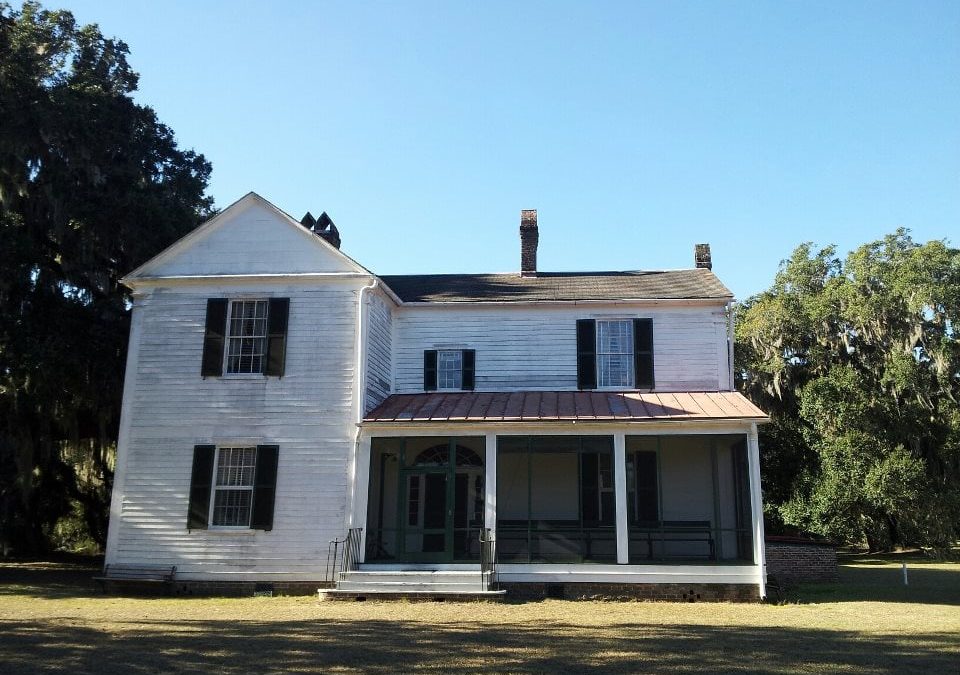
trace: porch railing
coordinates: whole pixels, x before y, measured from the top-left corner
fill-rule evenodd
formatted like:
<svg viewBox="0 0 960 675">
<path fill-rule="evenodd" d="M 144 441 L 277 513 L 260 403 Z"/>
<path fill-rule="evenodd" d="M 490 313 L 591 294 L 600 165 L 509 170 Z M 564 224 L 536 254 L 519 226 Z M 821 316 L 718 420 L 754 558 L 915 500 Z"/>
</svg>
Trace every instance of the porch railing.
<svg viewBox="0 0 960 675">
<path fill-rule="evenodd" d="M 494 531 L 485 527 L 480 532 L 480 558 L 481 586 L 483 590 L 487 590 L 496 589 L 497 583 L 496 548 L 496 537 Z"/>
<path fill-rule="evenodd" d="M 326 581 L 338 584 L 343 573 L 357 569 L 360 559 L 362 532 L 362 528 L 350 528 L 344 538 L 331 540 L 328 545 L 328 549 L 326 569 Z"/>
</svg>

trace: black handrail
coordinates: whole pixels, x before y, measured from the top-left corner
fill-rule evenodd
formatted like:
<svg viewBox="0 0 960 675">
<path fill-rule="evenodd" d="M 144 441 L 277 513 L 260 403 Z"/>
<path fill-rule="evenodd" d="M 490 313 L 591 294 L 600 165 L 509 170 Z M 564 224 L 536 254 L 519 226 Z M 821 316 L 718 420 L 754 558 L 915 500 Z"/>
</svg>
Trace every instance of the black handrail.
<svg viewBox="0 0 960 675">
<path fill-rule="evenodd" d="M 497 581 L 496 554 L 496 539 L 494 531 L 488 528 L 484 528 L 480 532 L 479 540 L 480 544 L 481 563 L 480 567 L 481 575 L 481 586 L 482 590 L 487 590 L 496 589 Z"/>
<path fill-rule="evenodd" d="M 327 560 L 325 573 L 327 582 L 339 583 L 343 573 L 357 569 L 360 559 L 360 550 L 362 535 L 362 528 L 350 528 L 344 538 L 331 540 L 328 544 Z"/>
</svg>

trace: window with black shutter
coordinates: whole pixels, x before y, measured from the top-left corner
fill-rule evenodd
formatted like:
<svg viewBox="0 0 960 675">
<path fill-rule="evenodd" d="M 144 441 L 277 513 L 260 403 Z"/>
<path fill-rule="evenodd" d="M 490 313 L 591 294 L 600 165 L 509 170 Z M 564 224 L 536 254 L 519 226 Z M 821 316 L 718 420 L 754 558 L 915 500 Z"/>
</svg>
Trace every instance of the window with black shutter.
<svg viewBox="0 0 960 675">
<path fill-rule="evenodd" d="M 208 300 L 202 367 L 203 377 L 242 374 L 261 374 L 280 377 L 284 375 L 289 311 L 289 298 L 255 299 L 247 298 L 237 299 L 214 298 Z"/>
<path fill-rule="evenodd" d="M 424 350 L 424 391 L 431 391 L 437 390 L 443 391 L 473 390 L 475 386 L 476 350 Z"/>
<path fill-rule="evenodd" d="M 654 388 L 653 331 L 652 319 L 582 319 L 577 321 L 577 376 L 579 389 L 650 389 Z"/>
<path fill-rule="evenodd" d="M 231 446 L 197 445 L 194 450 L 194 459 L 191 481 L 188 529 L 249 529 L 272 530 L 273 520 L 279 447 L 275 445 L 265 445 L 241 447 Z"/>
</svg>

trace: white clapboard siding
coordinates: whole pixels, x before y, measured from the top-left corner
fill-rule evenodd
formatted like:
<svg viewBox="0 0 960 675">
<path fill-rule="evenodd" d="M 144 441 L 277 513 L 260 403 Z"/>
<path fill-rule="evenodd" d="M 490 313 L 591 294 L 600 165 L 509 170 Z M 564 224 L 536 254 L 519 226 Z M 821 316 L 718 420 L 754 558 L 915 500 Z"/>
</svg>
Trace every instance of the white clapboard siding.
<svg viewBox="0 0 960 675">
<path fill-rule="evenodd" d="M 393 304 L 379 293 L 372 293 L 369 299 L 367 321 L 368 338 L 365 403 L 365 412 L 372 410 L 392 392 L 392 356 Z"/>
<path fill-rule="evenodd" d="M 350 272 L 357 271 L 357 266 L 319 239 L 260 199 L 248 196 L 225 211 L 190 238 L 183 239 L 181 244 L 176 244 L 158 258 L 154 264 L 148 263 L 146 272 L 151 276 L 187 276 L 196 275 L 312 273 Z"/>
<path fill-rule="evenodd" d="M 463 307 L 446 305 L 442 308 L 402 307 L 395 312 L 396 336 L 394 351 L 397 394 L 417 392 L 423 389 L 423 350 L 428 349 L 476 349 L 476 391 L 573 390 L 577 388 L 576 353 L 576 320 L 582 318 L 653 318 L 656 391 L 692 391 L 728 388 L 726 353 L 726 318 L 723 306 L 655 306 L 629 305 L 603 310 L 588 306 L 570 307 Z"/>
<path fill-rule="evenodd" d="M 365 281 L 330 281 L 306 285 L 243 287 L 224 286 L 157 289 L 139 301 L 142 328 L 132 401 L 129 444 L 120 451 L 126 455 L 125 479 L 117 493 L 122 499 L 117 543 L 111 563 L 145 562 L 177 565 L 179 577 L 209 579 L 210 575 L 318 579 L 324 574 L 328 541 L 344 534 L 354 444 L 352 418 L 356 360 L 355 329 L 359 288 Z M 279 456 L 274 526 L 271 532 L 186 530 L 194 444 L 278 444 Z M 200 371 L 207 297 L 290 297 L 285 375 L 281 377 L 244 376 L 201 378 Z"/>
</svg>

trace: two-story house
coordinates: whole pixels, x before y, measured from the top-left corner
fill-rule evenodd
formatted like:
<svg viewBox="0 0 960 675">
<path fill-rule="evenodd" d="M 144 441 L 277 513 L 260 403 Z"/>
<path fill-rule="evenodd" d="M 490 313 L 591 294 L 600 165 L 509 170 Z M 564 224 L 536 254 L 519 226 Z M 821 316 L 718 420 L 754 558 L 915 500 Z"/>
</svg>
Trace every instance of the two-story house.
<svg viewBox="0 0 960 675">
<path fill-rule="evenodd" d="M 733 389 L 731 294 L 712 272 L 709 246 L 697 245 L 694 268 L 664 271 L 549 273 L 537 271 L 537 212 L 521 212 L 519 273 L 378 276 L 339 251 L 340 235 L 327 217 L 297 221 L 252 192 L 127 276 L 133 295 L 132 320 L 106 563 L 175 565 L 177 583 L 319 584 L 327 573 L 328 544 L 349 532 L 350 570 L 337 578 L 343 595 L 395 590 L 453 591 L 490 568 L 494 554 L 500 585 L 523 593 L 644 595 L 658 597 L 755 598 L 766 594 L 757 432 L 766 415 Z"/>
</svg>

